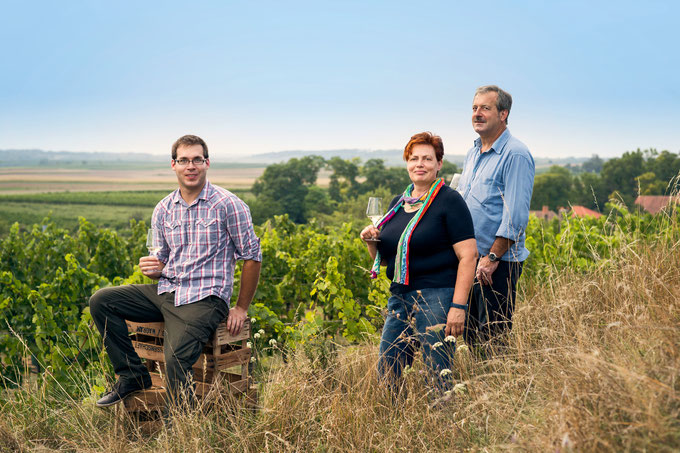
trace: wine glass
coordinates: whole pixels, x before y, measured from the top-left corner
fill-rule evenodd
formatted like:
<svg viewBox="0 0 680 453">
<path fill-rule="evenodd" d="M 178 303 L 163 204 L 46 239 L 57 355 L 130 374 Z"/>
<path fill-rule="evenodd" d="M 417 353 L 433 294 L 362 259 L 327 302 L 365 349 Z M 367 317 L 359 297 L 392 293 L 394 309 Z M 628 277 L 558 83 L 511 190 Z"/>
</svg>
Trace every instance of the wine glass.
<svg viewBox="0 0 680 453">
<path fill-rule="evenodd" d="M 379 222 L 382 218 L 384 214 L 382 207 L 382 199 L 379 197 L 369 197 L 368 202 L 366 214 L 369 218 L 375 227 L 377 227 Z M 367 240 L 379 241 L 379 239 L 375 238 L 371 238 Z"/>
<path fill-rule="evenodd" d="M 153 228 L 149 228 L 147 233 L 146 246 L 148 250 L 150 255 L 155 257 L 160 250 L 160 242 L 156 236 L 155 229 Z"/>
<path fill-rule="evenodd" d="M 458 184 L 462 175 L 461 173 L 455 173 L 452 177 L 450 184 L 450 187 L 454 189 L 455 190 L 457 190 Z"/>
</svg>

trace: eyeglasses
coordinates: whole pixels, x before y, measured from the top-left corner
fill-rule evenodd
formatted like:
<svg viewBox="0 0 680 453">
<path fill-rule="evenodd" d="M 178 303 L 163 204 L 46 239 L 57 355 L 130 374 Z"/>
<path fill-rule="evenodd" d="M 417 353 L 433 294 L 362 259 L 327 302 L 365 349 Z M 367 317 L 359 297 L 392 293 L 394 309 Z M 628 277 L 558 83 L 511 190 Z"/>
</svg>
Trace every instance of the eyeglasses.
<svg viewBox="0 0 680 453">
<path fill-rule="evenodd" d="M 208 159 L 205 159 L 200 157 L 196 157 L 191 160 L 186 158 L 174 159 L 174 161 L 177 165 L 184 166 L 188 165 L 191 161 L 195 166 L 200 166 L 204 164 Z"/>
</svg>

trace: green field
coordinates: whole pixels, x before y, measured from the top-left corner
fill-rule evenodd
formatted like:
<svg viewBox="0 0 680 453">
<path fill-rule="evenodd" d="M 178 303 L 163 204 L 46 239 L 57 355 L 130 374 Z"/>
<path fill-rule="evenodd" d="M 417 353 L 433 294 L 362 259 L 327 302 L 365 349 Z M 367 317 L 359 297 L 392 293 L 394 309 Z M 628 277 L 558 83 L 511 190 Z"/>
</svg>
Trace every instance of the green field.
<svg viewBox="0 0 680 453">
<path fill-rule="evenodd" d="M 59 226 L 73 231 L 78 225 L 78 217 L 84 217 L 97 226 L 115 229 L 120 231 L 126 229 L 129 225 L 130 219 L 149 221 L 154 207 L 159 201 L 169 193 L 166 189 L 155 191 L 119 191 L 97 192 L 58 192 L 27 194 L 0 195 L 0 237 L 5 236 L 13 223 L 17 222 L 23 226 L 40 224 L 47 215 Z M 250 193 L 246 190 L 233 190 L 239 197 L 248 198 Z"/>
<path fill-rule="evenodd" d="M 104 227 L 121 230 L 127 227 L 131 218 L 149 221 L 154 207 L 142 206 L 128 206 L 97 204 L 88 204 L 29 202 L 6 202 L 0 196 L 0 237 L 5 236 L 13 223 L 18 222 L 23 226 L 36 224 L 40 224 L 45 217 L 49 216 L 57 225 L 73 231 L 78 225 L 78 217 L 85 217 L 99 227 Z"/>
</svg>

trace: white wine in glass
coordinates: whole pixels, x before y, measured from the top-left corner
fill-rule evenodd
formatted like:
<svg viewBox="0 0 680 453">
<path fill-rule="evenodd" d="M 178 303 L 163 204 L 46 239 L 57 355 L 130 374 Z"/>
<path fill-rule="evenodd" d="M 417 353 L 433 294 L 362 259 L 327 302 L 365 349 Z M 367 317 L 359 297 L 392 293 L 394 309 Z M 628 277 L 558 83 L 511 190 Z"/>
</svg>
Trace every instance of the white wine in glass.
<svg viewBox="0 0 680 453">
<path fill-rule="evenodd" d="M 382 199 L 379 197 L 369 197 L 368 202 L 366 214 L 369 218 L 375 227 L 377 227 L 379 222 L 382 218 L 384 214 L 382 207 Z M 369 239 L 372 240 L 378 241 L 377 237 L 376 239 Z"/>
<path fill-rule="evenodd" d="M 149 228 L 147 233 L 146 246 L 149 252 L 150 256 L 156 256 L 161 249 L 160 245 L 160 241 L 158 239 L 155 235 L 155 229 Z"/>
</svg>

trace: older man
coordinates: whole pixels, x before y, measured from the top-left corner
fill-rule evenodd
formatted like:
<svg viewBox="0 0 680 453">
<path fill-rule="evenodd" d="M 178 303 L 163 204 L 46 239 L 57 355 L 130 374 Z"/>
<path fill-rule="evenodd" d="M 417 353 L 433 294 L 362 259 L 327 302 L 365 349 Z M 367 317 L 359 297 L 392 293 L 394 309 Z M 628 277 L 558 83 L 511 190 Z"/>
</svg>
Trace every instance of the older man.
<svg viewBox="0 0 680 453">
<path fill-rule="evenodd" d="M 201 138 L 187 134 L 175 141 L 171 153 L 171 166 L 177 177 L 179 188 L 158 203 L 152 217 L 152 226 L 156 233 L 159 250 L 155 256 L 141 257 L 139 264 L 142 273 L 159 282 L 155 284 L 128 285 L 101 289 L 90 298 L 91 315 L 104 340 L 107 351 L 119 380 L 96 404 L 101 407 L 112 406 L 129 394 L 151 386 L 150 375 L 132 346 L 125 320 L 140 322 L 165 321 L 165 378 L 169 396 L 174 402 L 185 390 L 191 393 L 194 387 L 189 386 L 192 368 L 209 337 L 221 321 L 227 318 L 227 327 L 233 335 L 241 330 L 258 283 L 262 257 L 259 240 L 255 235 L 248 206 L 232 193 L 209 182 L 206 175 L 210 165 L 207 146 Z M 229 310 L 236 259 L 244 261 L 236 305 Z"/>
<path fill-rule="evenodd" d="M 478 87 L 473 100 L 472 113 L 472 126 L 479 136 L 467 154 L 458 187 L 471 212 L 480 257 L 476 272 L 476 279 L 469 308 L 464 336 L 467 342 L 475 344 L 498 338 L 511 329 L 514 308 L 516 284 L 522 272 L 522 262 L 530 255 L 525 246 L 525 230 L 527 226 L 535 172 L 535 164 L 527 146 L 511 135 L 507 127 L 512 101 L 511 95 L 495 85 Z"/>
</svg>

